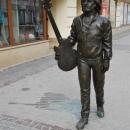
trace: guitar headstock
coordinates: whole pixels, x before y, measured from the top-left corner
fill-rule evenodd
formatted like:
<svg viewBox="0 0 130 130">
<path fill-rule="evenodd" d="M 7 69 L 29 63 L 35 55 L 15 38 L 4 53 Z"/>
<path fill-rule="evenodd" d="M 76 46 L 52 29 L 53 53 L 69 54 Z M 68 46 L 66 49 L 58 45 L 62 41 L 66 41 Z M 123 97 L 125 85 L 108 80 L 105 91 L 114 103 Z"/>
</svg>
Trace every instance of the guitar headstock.
<svg viewBox="0 0 130 130">
<path fill-rule="evenodd" d="M 47 10 L 51 10 L 50 9 L 52 6 L 51 0 L 41 0 L 42 2 L 43 8 Z"/>
</svg>

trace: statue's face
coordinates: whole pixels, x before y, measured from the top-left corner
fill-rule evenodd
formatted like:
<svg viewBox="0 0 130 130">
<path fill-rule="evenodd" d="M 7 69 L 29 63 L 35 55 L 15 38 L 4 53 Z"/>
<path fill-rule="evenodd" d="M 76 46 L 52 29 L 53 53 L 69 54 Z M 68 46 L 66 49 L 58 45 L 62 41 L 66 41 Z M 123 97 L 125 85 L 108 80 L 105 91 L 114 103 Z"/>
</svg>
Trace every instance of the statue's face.
<svg viewBox="0 0 130 130">
<path fill-rule="evenodd" d="M 81 0 L 82 11 L 85 13 L 86 12 L 90 12 L 94 10 L 96 6 L 96 4 L 94 0 Z"/>
</svg>

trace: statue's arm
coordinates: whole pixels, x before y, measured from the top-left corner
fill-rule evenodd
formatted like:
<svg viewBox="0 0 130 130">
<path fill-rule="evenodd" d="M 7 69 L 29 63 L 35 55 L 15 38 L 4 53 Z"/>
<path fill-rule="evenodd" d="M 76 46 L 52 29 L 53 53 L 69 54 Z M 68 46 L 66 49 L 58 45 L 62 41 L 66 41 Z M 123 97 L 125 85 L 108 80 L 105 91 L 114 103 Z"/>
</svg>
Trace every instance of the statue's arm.
<svg viewBox="0 0 130 130">
<path fill-rule="evenodd" d="M 104 29 L 103 40 L 103 51 L 104 55 L 103 53 L 104 56 L 105 61 L 106 60 L 110 60 L 112 57 L 112 31 L 111 22 L 107 19 L 106 19 L 104 24 L 104 28 L 103 31 Z"/>
<path fill-rule="evenodd" d="M 70 34 L 67 39 L 69 40 L 69 43 L 72 47 L 73 46 L 76 44 L 77 40 L 76 26 L 76 17 L 73 21 L 72 26 L 71 24 L 71 29 Z"/>
</svg>

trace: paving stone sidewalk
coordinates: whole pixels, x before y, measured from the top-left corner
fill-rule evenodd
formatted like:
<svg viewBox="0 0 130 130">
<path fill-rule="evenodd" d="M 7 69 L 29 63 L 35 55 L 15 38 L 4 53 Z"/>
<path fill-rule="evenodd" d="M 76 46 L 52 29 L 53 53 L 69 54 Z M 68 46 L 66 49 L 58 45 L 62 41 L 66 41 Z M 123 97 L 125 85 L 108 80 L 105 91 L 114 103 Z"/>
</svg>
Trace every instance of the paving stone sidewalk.
<svg viewBox="0 0 130 130">
<path fill-rule="evenodd" d="M 53 55 L 47 57 L 36 60 L 3 70 L 0 73 L 0 130 L 75 130 L 75 123 L 79 120 L 80 116 L 80 92 L 77 73 L 77 68 L 67 73 L 60 70 L 57 66 Z M 120 35 L 114 39 L 113 44 L 113 57 L 110 70 L 106 75 L 105 94 L 105 116 L 103 119 L 99 119 L 96 115 L 96 106 L 95 95 L 92 83 L 91 87 L 91 109 L 90 114 L 89 123 L 84 130 L 124 130 L 122 129 L 129 130 L 130 128 L 130 101 L 129 103 L 130 95 L 130 72 L 129 68 L 130 64 L 130 42 L 130 31 L 128 30 Z"/>
</svg>

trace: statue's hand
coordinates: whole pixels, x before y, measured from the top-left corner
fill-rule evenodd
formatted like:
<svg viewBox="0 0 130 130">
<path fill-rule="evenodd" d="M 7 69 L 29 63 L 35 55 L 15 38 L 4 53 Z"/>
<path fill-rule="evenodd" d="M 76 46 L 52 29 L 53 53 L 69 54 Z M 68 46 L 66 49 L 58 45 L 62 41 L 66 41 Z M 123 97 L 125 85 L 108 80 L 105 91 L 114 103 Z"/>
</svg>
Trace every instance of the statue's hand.
<svg viewBox="0 0 130 130">
<path fill-rule="evenodd" d="M 110 62 L 110 60 L 105 60 L 107 59 L 103 60 L 103 63 L 102 70 L 104 73 L 109 70 Z"/>
<path fill-rule="evenodd" d="M 61 41 L 61 45 L 59 46 L 62 46 L 64 48 L 68 48 L 72 47 L 69 39 L 64 39 Z"/>
</svg>

